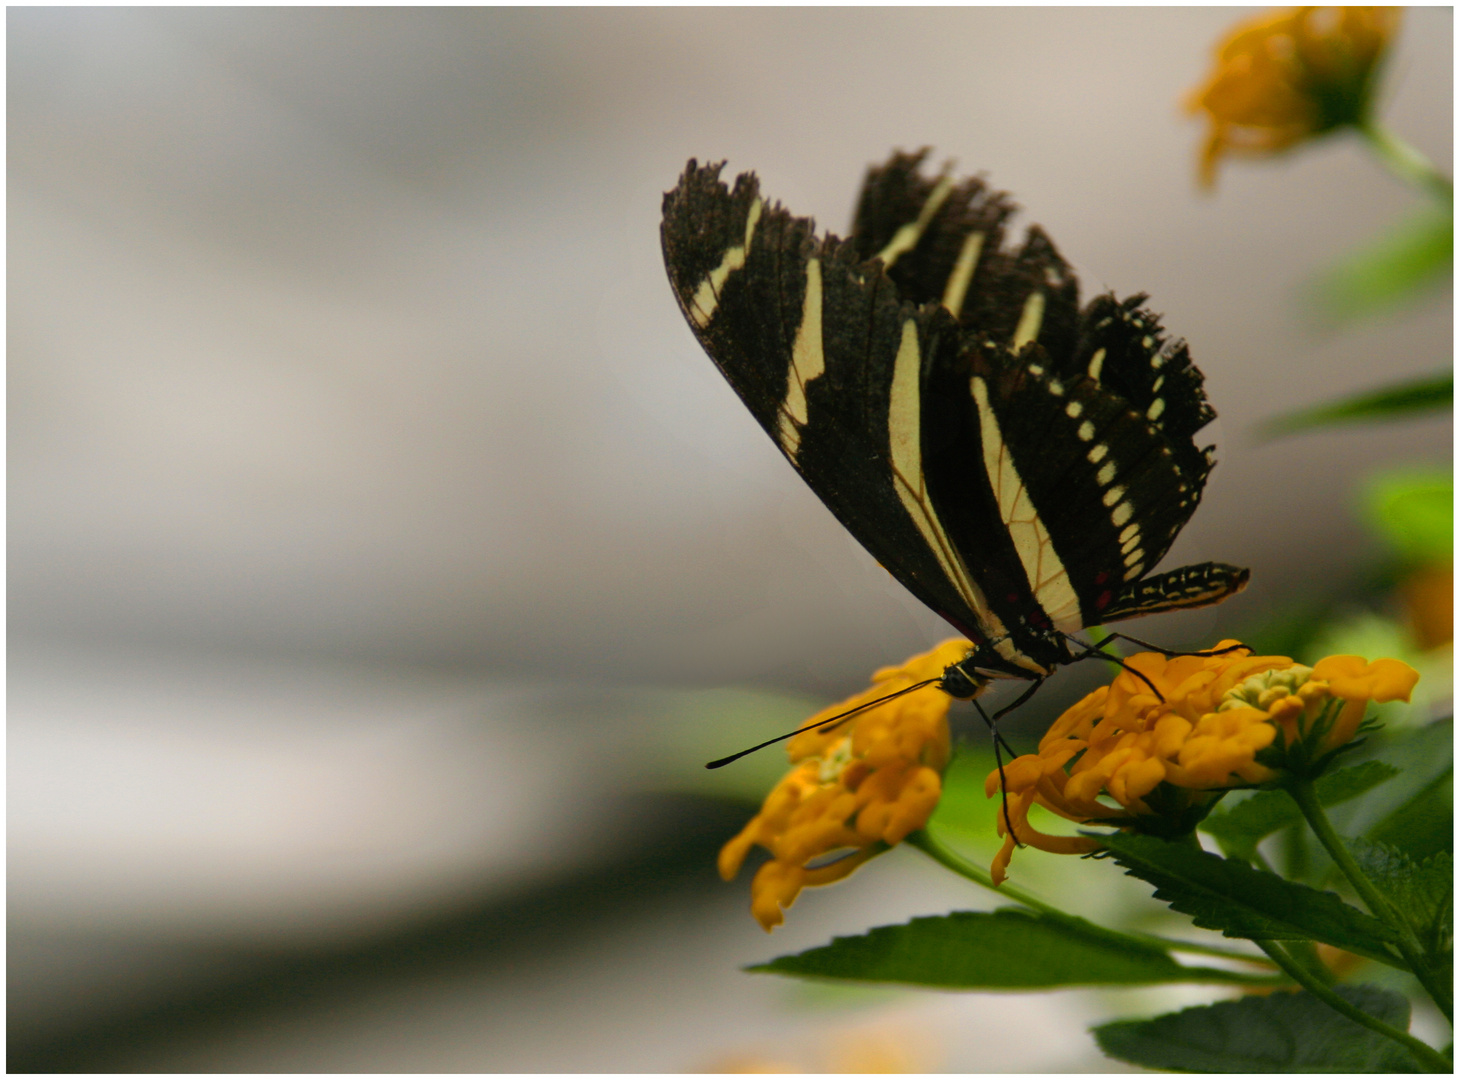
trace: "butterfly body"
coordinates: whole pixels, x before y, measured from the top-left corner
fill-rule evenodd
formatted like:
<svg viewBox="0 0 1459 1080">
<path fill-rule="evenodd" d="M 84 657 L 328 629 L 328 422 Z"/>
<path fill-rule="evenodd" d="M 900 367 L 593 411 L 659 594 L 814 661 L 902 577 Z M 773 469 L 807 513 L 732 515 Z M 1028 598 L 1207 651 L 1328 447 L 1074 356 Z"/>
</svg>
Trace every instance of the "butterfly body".
<svg viewBox="0 0 1459 1080">
<path fill-rule="evenodd" d="M 1197 505 L 1213 458 L 1192 436 L 1214 417 L 1183 342 L 1169 342 L 1141 297 L 1099 296 L 1081 310 L 1077 278 L 1037 226 L 1016 251 L 1002 244 L 1012 203 L 980 181 L 921 175 L 923 155 L 898 154 L 867 177 L 850 239 L 818 235 L 813 222 L 763 200 L 754 174 L 741 175 L 731 190 L 717 178 L 721 167 L 690 165 L 665 201 L 661 235 L 670 282 L 691 329 L 745 404 L 823 502 L 884 567 L 974 643 L 968 659 L 948 670 L 943 688 L 971 697 L 988 677 L 1042 678 L 1076 656 L 1069 635 L 1093 624 L 1220 601 L 1245 586 L 1247 571 L 1214 562 L 1149 576 Z"/>
</svg>

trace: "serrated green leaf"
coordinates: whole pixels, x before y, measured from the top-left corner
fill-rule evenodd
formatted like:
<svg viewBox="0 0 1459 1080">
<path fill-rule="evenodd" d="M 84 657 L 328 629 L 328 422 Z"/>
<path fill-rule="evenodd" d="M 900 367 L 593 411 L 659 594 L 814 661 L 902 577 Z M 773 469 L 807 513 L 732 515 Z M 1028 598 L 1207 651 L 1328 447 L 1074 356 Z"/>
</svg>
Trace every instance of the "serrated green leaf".
<svg viewBox="0 0 1459 1080">
<path fill-rule="evenodd" d="M 1343 1016 L 1306 991 L 1276 993 L 1190 1008 L 1145 1021 L 1123 1020 L 1095 1027 L 1092 1034 L 1108 1056 L 1147 1068 L 1194 1072 L 1270 1073 L 1285 1072 L 1420 1072 L 1418 1062 L 1400 1045 Z M 1399 994 L 1369 986 L 1340 986 L 1333 989 L 1349 1003 L 1404 1032 L 1409 1024 L 1409 1003 Z"/>
<path fill-rule="evenodd" d="M 1113 935 L 1090 924 L 1088 931 L 1021 909 L 1005 908 L 992 912 L 954 912 L 944 916 L 916 918 L 905 924 L 875 928 L 862 935 L 836 938 L 829 944 L 748 968 L 752 971 L 806 977 L 907 984 L 954 989 L 1023 989 L 1087 985 L 1136 985 L 1158 983 L 1239 981 L 1239 977 L 1220 969 L 1185 967 L 1159 949 Z"/>
<path fill-rule="evenodd" d="M 1223 931 L 1225 936 L 1277 940 L 1315 940 L 1390 963 L 1393 959 L 1385 944 L 1396 940 L 1393 932 L 1379 921 L 1343 901 L 1336 893 L 1319 891 L 1254 868 L 1241 860 L 1221 857 L 1184 844 L 1168 843 L 1152 837 L 1115 834 L 1101 838 L 1116 860 L 1130 874 L 1156 886 L 1155 898 L 1166 901 L 1173 909 L 1191 917 L 1196 926 Z"/>
<path fill-rule="evenodd" d="M 1313 284 L 1312 293 L 1319 317 L 1333 324 L 1344 324 L 1398 304 L 1438 284 L 1452 273 L 1453 229 L 1452 214 L 1448 209 L 1426 208 L 1401 223 L 1384 236 L 1349 256 Z"/>
<path fill-rule="evenodd" d="M 1348 846 L 1359 866 L 1415 930 L 1428 951 L 1438 954 L 1452 949 L 1453 865 L 1452 855 L 1442 853 L 1418 863 L 1397 847 L 1360 838 L 1347 841 Z"/>
<path fill-rule="evenodd" d="M 1300 809 L 1284 790 L 1261 791 L 1223 811 L 1219 810 L 1206 818 L 1200 825 L 1201 830 L 1215 837 L 1226 854 L 1250 862 L 1260 842 L 1272 833 L 1302 820 Z M 1325 806 L 1337 805 L 1364 793 L 1398 774 L 1398 769 L 1381 761 L 1370 761 L 1348 768 L 1340 769 L 1319 779 L 1315 785 L 1318 799 Z"/>
</svg>

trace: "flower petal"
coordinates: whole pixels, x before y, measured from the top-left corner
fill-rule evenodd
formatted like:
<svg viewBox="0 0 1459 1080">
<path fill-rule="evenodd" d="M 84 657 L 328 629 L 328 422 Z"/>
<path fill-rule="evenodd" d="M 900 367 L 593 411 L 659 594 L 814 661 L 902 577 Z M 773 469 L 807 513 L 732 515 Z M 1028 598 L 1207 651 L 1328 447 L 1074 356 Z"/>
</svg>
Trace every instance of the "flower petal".
<svg viewBox="0 0 1459 1080">
<path fill-rule="evenodd" d="M 1362 699 L 1383 702 L 1398 700 L 1409 701 L 1420 674 L 1408 665 L 1395 659 L 1383 658 L 1369 663 L 1358 656 L 1338 655 L 1321 659 L 1313 668 L 1313 679 L 1327 682 L 1335 696 L 1348 700 Z"/>
</svg>

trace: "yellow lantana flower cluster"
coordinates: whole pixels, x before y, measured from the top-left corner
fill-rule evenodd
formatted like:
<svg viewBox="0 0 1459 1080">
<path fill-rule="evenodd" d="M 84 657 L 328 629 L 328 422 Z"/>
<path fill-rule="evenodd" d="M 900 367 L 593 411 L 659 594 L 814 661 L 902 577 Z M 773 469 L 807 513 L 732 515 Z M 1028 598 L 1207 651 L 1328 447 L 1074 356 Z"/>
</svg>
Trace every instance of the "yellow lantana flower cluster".
<svg viewBox="0 0 1459 1080">
<path fill-rule="evenodd" d="M 1236 26 L 1217 49 L 1217 66 L 1204 85 L 1192 93 L 1186 103 L 1190 113 L 1206 113 L 1212 125 L 1202 152 L 1201 177 L 1205 186 L 1213 185 L 1218 162 L 1227 154 L 1254 156 L 1274 154 L 1327 131 L 1363 122 L 1370 107 L 1375 71 L 1400 20 L 1401 9 L 1390 7 L 1301 7 L 1258 17 Z"/>
<path fill-rule="evenodd" d="M 1101 847 L 1097 837 L 1047 835 L 1032 827 L 1027 815 L 1034 804 L 1080 824 L 1110 824 L 1172 838 L 1190 832 L 1224 791 L 1274 780 L 1282 769 L 1320 770 L 1335 751 L 1354 738 L 1369 703 L 1408 699 L 1419 675 L 1397 660 L 1332 656 L 1309 668 L 1280 656 L 1253 656 L 1236 642 L 1225 641 L 1208 655 L 1170 657 L 1147 652 L 1124 659 L 1126 670 L 1066 711 L 1042 739 L 1037 753 L 1021 756 L 1006 766 L 1008 822 L 1000 811 L 999 831 L 1005 840 L 990 869 L 996 883 L 1002 883 L 1017 842 L 1054 853 L 1089 853 Z M 995 770 L 985 781 L 989 797 L 1000 792 L 999 772 Z"/>
<path fill-rule="evenodd" d="M 953 639 L 898 666 L 877 670 L 871 688 L 816 715 L 787 745 L 793 768 L 767 796 L 759 813 L 721 851 L 717 865 L 724 880 L 733 879 L 754 844 L 766 848 L 773 857 L 758 870 L 751 885 L 753 915 L 768 932 L 783 921 L 782 909 L 789 908 L 804 887 L 828 884 L 846 877 L 862 863 L 925 825 L 941 797 L 941 778 L 951 754 L 947 715 L 952 698 L 932 684 L 877 705 L 821 729 L 811 726 L 938 676 L 950 665 L 963 660 L 971 646 L 966 640 Z"/>
</svg>

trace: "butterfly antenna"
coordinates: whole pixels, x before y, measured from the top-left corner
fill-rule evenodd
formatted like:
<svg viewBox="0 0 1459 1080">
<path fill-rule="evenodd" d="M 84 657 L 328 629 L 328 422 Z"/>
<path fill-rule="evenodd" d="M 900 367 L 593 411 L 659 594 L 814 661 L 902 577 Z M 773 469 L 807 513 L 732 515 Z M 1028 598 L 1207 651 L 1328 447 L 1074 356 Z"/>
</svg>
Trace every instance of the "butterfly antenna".
<svg viewBox="0 0 1459 1080">
<path fill-rule="evenodd" d="M 995 756 L 1000 783 L 1001 800 L 1005 826 L 1017 846 L 1023 846 L 1012 826 L 1008 805 L 1007 785 L 1000 745 L 1008 749 L 1011 756 L 1016 756 L 1003 738 L 996 725 L 996 719 L 990 717 L 975 698 L 972 703 L 992 734 Z"/>
<path fill-rule="evenodd" d="M 922 681 L 822 721 L 796 729 L 726 757 L 706 763 L 706 769 L 717 769 L 755 752 L 804 732 L 835 724 L 851 716 L 884 703 L 893 699 L 934 684 L 940 681 L 940 677 Z"/>
</svg>

